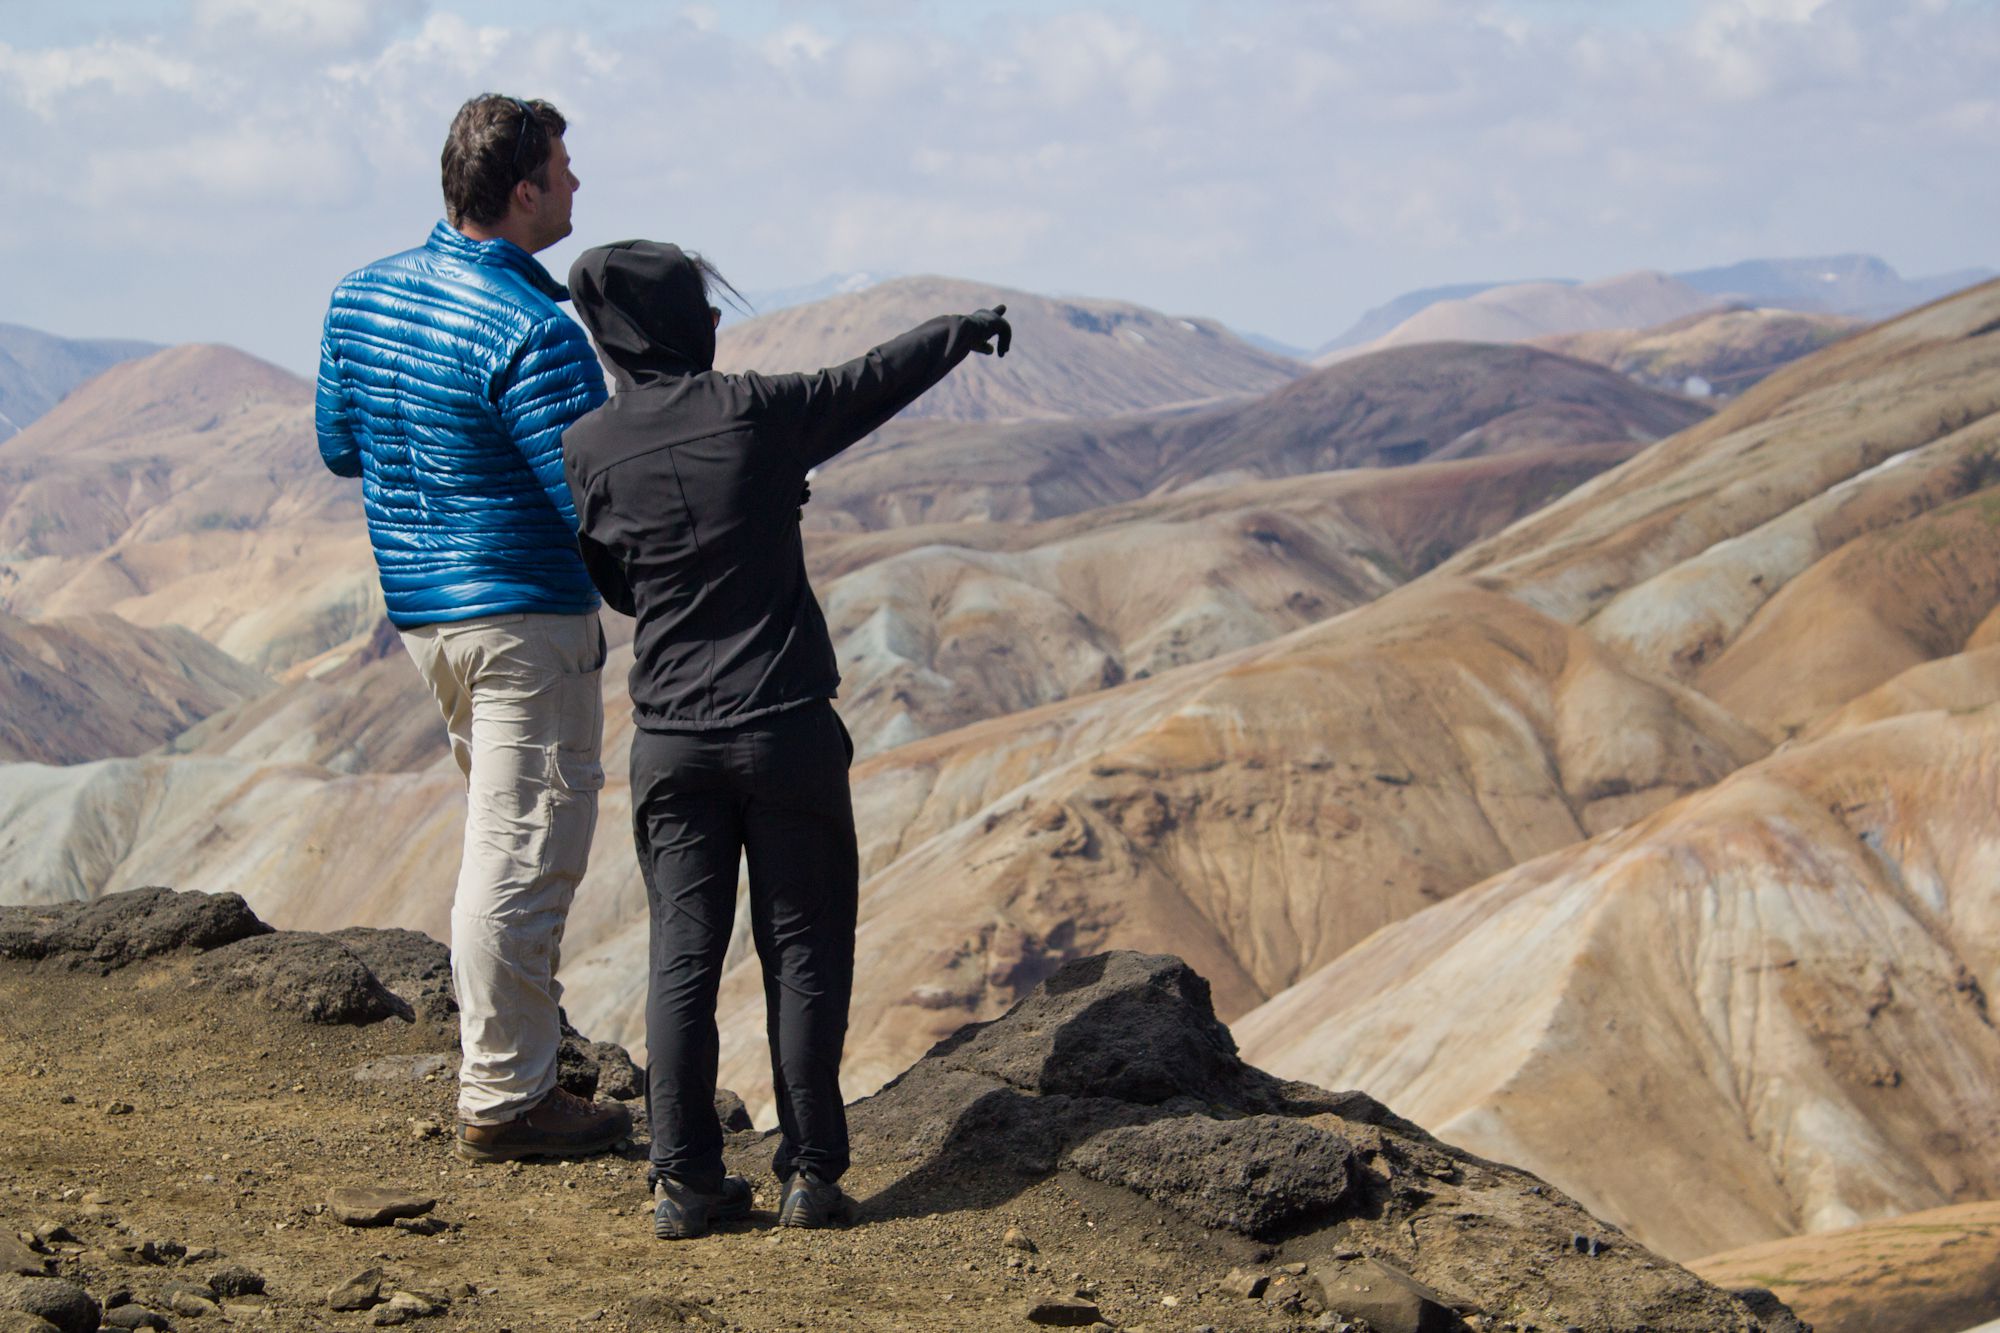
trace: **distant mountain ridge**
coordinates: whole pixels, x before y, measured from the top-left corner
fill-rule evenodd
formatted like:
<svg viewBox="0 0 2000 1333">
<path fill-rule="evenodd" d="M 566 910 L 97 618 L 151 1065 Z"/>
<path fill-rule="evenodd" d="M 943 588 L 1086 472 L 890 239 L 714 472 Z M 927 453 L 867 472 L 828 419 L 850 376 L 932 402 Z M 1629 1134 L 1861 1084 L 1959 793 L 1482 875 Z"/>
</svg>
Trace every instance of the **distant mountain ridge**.
<svg viewBox="0 0 2000 1333">
<path fill-rule="evenodd" d="M 125 339 L 69 339 L 21 326 L 0 323 L 0 442 L 11 438 L 48 411 L 78 385 L 118 363 L 161 350 L 157 344 Z"/>
<path fill-rule="evenodd" d="M 1759 259 L 1702 269 L 1653 275 L 1714 298 L 1717 305 L 1729 302 L 1846 315 L 1878 321 L 1997 276 L 1994 269 L 1976 268 L 1905 279 L 1890 264 L 1872 255 L 1845 254 L 1792 259 Z M 1444 302 L 1496 302 L 1495 292 L 1540 287 L 1587 287 L 1593 284 L 1574 278 L 1468 282 L 1416 290 L 1368 311 L 1347 330 L 1315 350 L 1311 359 L 1322 364 L 1336 353 L 1388 340 L 1404 325 Z M 1586 332 L 1586 326 L 1540 329 L 1542 335 Z M 1676 316 L 1631 321 L 1621 327 L 1643 327 Z M 1396 342 L 1415 341 L 1402 336 Z"/>
<path fill-rule="evenodd" d="M 813 303 L 776 311 L 721 330 L 715 364 L 724 371 L 794 372 L 841 364 L 935 316 L 1006 304 L 1017 337 L 1009 357 L 973 357 L 903 414 L 903 419 L 979 420 L 1103 416 L 1201 400 L 1264 393 L 1304 373 L 1300 363 L 1259 350 L 1212 320 L 1170 316 L 1132 303 L 1099 299 L 1053 298 L 952 277 L 903 277 Z"/>
</svg>

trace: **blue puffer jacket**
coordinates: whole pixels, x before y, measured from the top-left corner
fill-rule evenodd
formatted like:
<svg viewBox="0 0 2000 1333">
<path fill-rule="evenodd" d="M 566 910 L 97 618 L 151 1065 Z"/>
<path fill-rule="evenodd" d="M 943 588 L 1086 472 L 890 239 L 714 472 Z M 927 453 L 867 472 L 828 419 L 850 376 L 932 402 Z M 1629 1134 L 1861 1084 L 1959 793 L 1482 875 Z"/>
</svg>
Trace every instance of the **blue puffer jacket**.
<svg viewBox="0 0 2000 1333">
<path fill-rule="evenodd" d="M 557 306 L 568 294 L 528 252 L 505 240 L 474 241 L 440 220 L 424 246 L 377 262 L 346 277 L 334 291 L 323 334 L 315 413 L 319 450 L 329 470 L 362 480 L 364 507 L 390 619 L 399 629 L 511 612 L 589 614 L 600 603 L 577 549 L 575 509 L 562 471 L 561 436 L 567 426 L 606 400 L 602 371 L 582 329 Z"/>
</svg>

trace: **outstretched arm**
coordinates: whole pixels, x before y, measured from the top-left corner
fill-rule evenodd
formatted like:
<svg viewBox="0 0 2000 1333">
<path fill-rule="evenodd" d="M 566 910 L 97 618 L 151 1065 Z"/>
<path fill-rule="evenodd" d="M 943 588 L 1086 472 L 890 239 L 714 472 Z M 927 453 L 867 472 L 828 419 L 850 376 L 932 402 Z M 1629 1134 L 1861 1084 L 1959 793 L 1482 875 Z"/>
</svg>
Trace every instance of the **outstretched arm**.
<svg viewBox="0 0 2000 1333">
<path fill-rule="evenodd" d="M 966 356 L 974 352 L 1006 354 L 1011 344 L 1011 330 L 1003 305 L 966 315 L 935 318 L 847 363 L 810 374 L 776 376 L 746 375 L 770 421 L 786 429 L 795 443 L 803 468 L 814 468 L 871 433 L 937 383 Z"/>
</svg>

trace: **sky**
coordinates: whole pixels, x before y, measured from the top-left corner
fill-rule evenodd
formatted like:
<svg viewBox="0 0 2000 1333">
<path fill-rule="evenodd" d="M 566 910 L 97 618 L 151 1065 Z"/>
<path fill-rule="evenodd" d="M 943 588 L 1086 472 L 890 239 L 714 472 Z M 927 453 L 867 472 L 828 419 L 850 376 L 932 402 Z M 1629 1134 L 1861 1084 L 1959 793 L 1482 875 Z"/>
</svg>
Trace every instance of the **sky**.
<svg viewBox="0 0 2000 1333">
<path fill-rule="evenodd" d="M 311 370 L 327 293 L 345 271 L 419 243 L 440 214 L 437 156 L 454 109 L 481 90 L 550 98 L 565 112 L 578 177 L 574 236 L 541 256 L 559 277 L 585 244 L 644 235 L 698 248 L 746 291 L 800 286 L 836 273 L 939 273 L 1037 292 L 1123 299 L 1316 348 L 1372 306 L 1412 289 L 1454 282 L 1696 268 L 1754 258 L 1872 252 L 1911 276 L 1999 263 L 2000 0 L 765 0 L 646 4 L 592 0 L 0 0 L 0 127 L 8 185 L 0 211 L 0 320 L 64 335 L 227 342 L 300 372 Z"/>
</svg>

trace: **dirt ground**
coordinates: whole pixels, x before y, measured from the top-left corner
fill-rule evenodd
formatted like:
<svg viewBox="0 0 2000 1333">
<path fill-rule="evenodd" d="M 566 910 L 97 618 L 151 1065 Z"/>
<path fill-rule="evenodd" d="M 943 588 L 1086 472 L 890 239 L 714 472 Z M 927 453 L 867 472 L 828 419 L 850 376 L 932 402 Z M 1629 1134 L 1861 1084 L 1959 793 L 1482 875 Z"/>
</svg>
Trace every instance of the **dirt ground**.
<svg viewBox="0 0 2000 1333">
<path fill-rule="evenodd" d="M 987 1206 L 871 1218 L 868 1201 L 892 1183 L 896 1172 L 860 1161 L 844 1183 L 862 1204 L 862 1224 L 842 1232 L 777 1231 L 767 1144 L 755 1133 L 734 1136 L 730 1161 L 759 1191 L 753 1219 L 694 1242 L 654 1240 L 642 1147 L 581 1163 L 474 1166 L 456 1160 L 445 1136 L 422 1138 L 412 1122 L 450 1126 L 456 1088 L 449 1070 L 422 1075 L 420 1059 L 450 1048 L 450 1030 L 424 1020 L 323 1027 L 265 1009 L 254 996 L 220 996 L 192 985 L 186 960 L 164 960 L 101 976 L 48 964 L 0 963 L 0 1238 L 55 1222 L 75 1233 L 56 1270 L 103 1300 L 120 1290 L 163 1312 L 176 1285 L 200 1287 L 218 1267 L 241 1264 L 266 1278 L 267 1297 L 232 1301 L 220 1315 L 168 1316 L 180 1330 L 227 1323 L 276 1330 L 373 1327 L 371 1314 L 330 1311 L 327 1291 L 367 1268 L 383 1269 L 389 1286 L 449 1300 L 448 1309 L 417 1326 L 539 1333 L 543 1330 L 1025 1329 L 1034 1300 L 1089 1292 L 1109 1323 L 1128 1330 L 1288 1330 L 1314 1327 L 1314 1314 L 1284 1312 L 1217 1288 L 1232 1267 L 1285 1257 L 1230 1233 L 1204 1231 L 1127 1192 L 1062 1174 Z M 430 1194 L 447 1229 L 436 1235 L 341 1225 L 324 1206 L 330 1189 L 361 1184 Z M 1034 1254 L 1001 1244 L 1009 1226 L 1033 1239 Z M 393 1076 L 357 1079 L 360 1067 L 385 1060 Z"/>
</svg>

